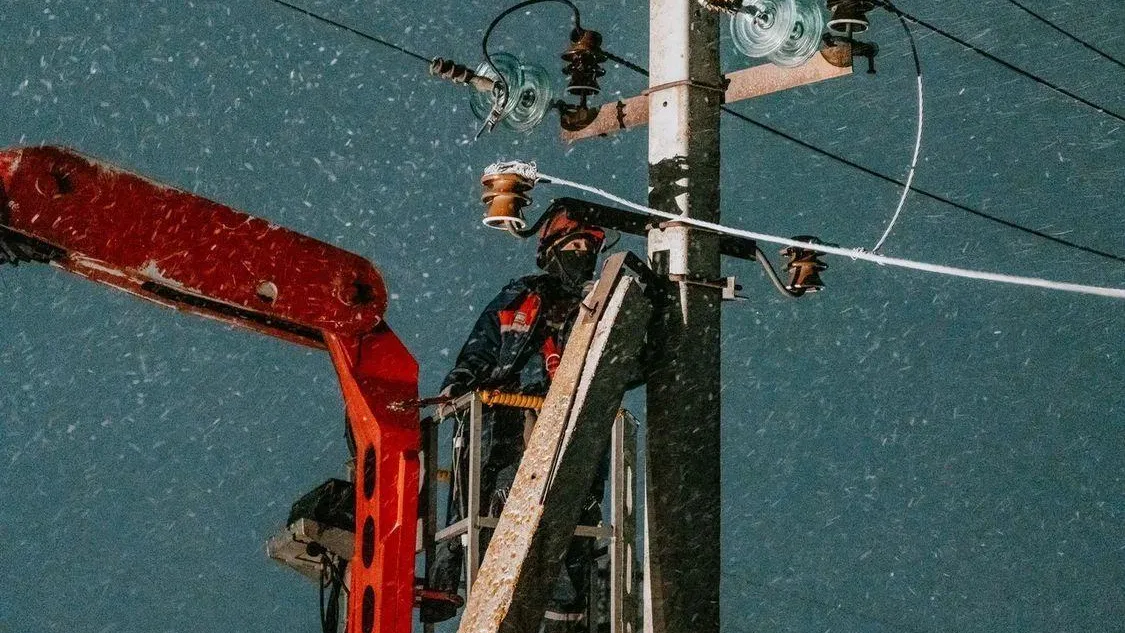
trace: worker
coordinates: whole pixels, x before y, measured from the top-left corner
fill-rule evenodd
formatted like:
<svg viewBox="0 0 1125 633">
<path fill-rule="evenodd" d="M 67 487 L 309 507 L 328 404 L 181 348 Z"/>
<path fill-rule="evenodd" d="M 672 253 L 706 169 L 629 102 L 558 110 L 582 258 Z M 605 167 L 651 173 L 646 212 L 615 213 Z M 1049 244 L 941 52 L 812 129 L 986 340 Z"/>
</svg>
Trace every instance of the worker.
<svg viewBox="0 0 1125 633">
<path fill-rule="evenodd" d="M 560 205 L 553 205 L 539 233 L 536 263 L 544 272 L 511 281 L 486 308 L 477 321 L 444 382 L 442 394 L 452 399 L 472 390 L 484 389 L 543 396 L 561 360 L 562 350 L 584 294 L 590 290 L 597 260 L 606 236 L 604 229 L 578 222 Z M 536 415 L 531 411 L 493 406 L 484 410 L 481 447 L 481 507 L 473 509 L 483 515 L 499 517 L 512 484 Z M 587 632 L 584 619 L 594 547 L 591 539 L 573 539 L 545 617 L 543 632 Z M 460 584 L 464 558 L 460 538 L 440 542 L 426 585 L 432 590 L 454 596 Z M 468 458 L 461 453 L 468 448 L 467 420 L 458 420 L 454 433 L 454 470 L 447 525 L 455 523 L 467 515 Z M 601 503 L 605 473 L 596 480 L 579 522 L 596 525 L 601 519 Z M 456 610 L 455 601 L 424 601 L 421 608 L 422 622 L 438 622 L 454 617 Z M 487 530 L 481 548 L 487 546 Z"/>
</svg>

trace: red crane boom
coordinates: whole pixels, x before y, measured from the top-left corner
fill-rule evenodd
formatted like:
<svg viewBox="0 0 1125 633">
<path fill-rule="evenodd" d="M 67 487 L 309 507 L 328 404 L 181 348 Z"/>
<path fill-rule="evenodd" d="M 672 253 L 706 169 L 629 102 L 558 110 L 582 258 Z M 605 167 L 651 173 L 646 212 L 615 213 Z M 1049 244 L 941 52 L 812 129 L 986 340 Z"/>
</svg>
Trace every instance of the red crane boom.
<svg viewBox="0 0 1125 633">
<path fill-rule="evenodd" d="M 303 345 L 328 349 L 337 372 L 357 448 L 355 553 L 351 564 L 347 633 L 410 633 L 412 625 L 420 434 L 417 411 L 397 411 L 389 405 L 417 398 L 418 366 L 412 355 L 383 321 L 387 295 L 382 277 L 370 262 L 354 254 L 216 203 L 55 146 L 0 150 L 0 264 L 41 261 L 165 306 L 229 323 Z"/>
</svg>

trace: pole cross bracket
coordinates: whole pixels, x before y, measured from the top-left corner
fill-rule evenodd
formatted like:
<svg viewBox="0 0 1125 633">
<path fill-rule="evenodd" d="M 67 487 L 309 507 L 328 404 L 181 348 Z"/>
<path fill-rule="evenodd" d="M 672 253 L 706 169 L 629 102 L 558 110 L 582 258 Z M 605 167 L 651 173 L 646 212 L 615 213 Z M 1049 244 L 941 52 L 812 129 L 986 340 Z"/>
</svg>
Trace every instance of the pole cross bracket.
<svg viewBox="0 0 1125 633">
<path fill-rule="evenodd" d="M 569 143 L 585 139 L 605 136 L 647 125 L 649 118 L 650 95 L 658 91 L 686 85 L 712 92 L 720 92 L 720 103 L 732 103 L 851 74 L 852 70 L 850 64 L 840 68 L 830 62 L 822 55 L 817 55 L 804 65 L 792 68 L 765 63 L 729 73 L 717 83 L 702 83 L 689 78 L 653 86 L 638 95 L 594 106 L 589 113 L 593 117 L 578 129 L 562 128 L 561 139 Z"/>
<path fill-rule="evenodd" d="M 725 94 L 732 80 L 723 76 L 721 84 L 714 84 L 701 82 L 691 79 L 687 79 L 668 82 L 647 88 L 641 92 L 641 96 L 647 96 L 660 91 L 682 86 L 687 86 L 702 89 L 720 94 L 720 102 L 725 103 Z"/>
<path fill-rule="evenodd" d="M 674 282 L 714 289 L 718 289 L 722 291 L 722 300 L 727 301 L 744 301 L 749 298 L 737 293 L 744 288 L 737 283 L 736 277 L 732 276 L 725 277 L 717 280 L 710 280 L 689 275 L 675 274 L 671 274 L 667 277 Z"/>
</svg>

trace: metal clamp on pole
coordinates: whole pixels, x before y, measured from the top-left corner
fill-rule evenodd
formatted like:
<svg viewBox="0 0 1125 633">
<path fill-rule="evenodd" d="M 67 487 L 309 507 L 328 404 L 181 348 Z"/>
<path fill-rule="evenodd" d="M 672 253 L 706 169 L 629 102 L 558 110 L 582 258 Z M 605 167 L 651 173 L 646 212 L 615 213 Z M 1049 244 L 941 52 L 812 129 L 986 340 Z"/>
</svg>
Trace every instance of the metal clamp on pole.
<svg viewBox="0 0 1125 633">
<path fill-rule="evenodd" d="M 689 275 L 675 274 L 671 274 L 667 277 L 674 282 L 709 288 L 718 289 L 722 291 L 722 299 L 725 301 L 743 301 L 748 299 L 746 296 L 736 294 L 744 288 L 737 284 L 734 276 L 725 277 L 718 280 L 711 280 L 696 278 Z"/>
</svg>

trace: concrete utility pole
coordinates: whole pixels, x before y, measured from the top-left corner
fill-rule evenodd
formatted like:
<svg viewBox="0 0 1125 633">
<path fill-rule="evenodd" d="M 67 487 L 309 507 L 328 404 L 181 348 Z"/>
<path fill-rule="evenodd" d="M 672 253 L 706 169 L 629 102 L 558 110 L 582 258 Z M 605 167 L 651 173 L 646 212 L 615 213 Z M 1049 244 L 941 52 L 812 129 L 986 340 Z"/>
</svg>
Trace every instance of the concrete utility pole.
<svg viewBox="0 0 1125 633">
<path fill-rule="evenodd" d="M 651 348 L 663 351 L 654 361 L 647 388 L 646 543 L 646 633 L 715 633 L 719 632 L 720 544 L 720 420 L 720 289 L 711 285 L 720 278 L 719 236 L 672 223 L 649 232 L 649 259 L 655 271 L 669 280 L 657 311 Z M 649 204 L 655 208 L 713 222 L 719 222 L 720 183 L 719 122 L 723 91 L 719 49 L 719 17 L 693 0 L 650 0 L 649 175 Z"/>
<path fill-rule="evenodd" d="M 720 272 L 721 236 L 671 221 L 648 231 L 648 255 L 654 276 L 643 275 L 652 309 L 648 332 L 647 472 L 645 478 L 645 633 L 718 633 L 720 627 L 721 529 L 721 304 L 727 284 Z M 819 54 L 797 68 L 761 64 L 723 76 L 720 71 L 719 13 L 703 7 L 698 0 L 650 0 L 650 86 L 642 95 L 600 105 L 587 125 L 562 129 L 561 138 L 568 143 L 605 136 L 649 125 L 649 205 L 688 218 L 720 222 L 720 105 L 851 74 L 850 63 L 838 67 Z M 562 397 L 565 372 L 560 369 L 525 455 L 477 582 L 486 590 L 471 593 L 460 633 L 485 633 L 533 630 L 543 613 L 547 589 L 578 515 L 567 512 L 577 482 L 588 474 L 590 451 L 565 449 L 580 434 L 551 431 L 571 418 L 548 414 L 552 397 Z M 597 414 L 598 404 L 575 408 L 573 428 L 590 432 L 588 439 L 604 436 L 609 413 Z M 587 382 L 602 389 L 591 402 L 603 404 L 621 396 L 610 368 L 605 377 Z M 623 259 L 609 259 L 599 284 L 620 273 Z M 562 474 L 560 479 L 541 478 L 544 458 L 560 455 L 550 471 Z M 616 630 L 630 630 L 630 619 L 619 612 L 614 618 Z M 736 257 L 754 257 L 742 244 L 726 253 Z M 566 366 L 578 336 L 572 333 L 562 364 Z M 628 568 L 628 557 L 615 565 L 615 576 Z"/>
</svg>

